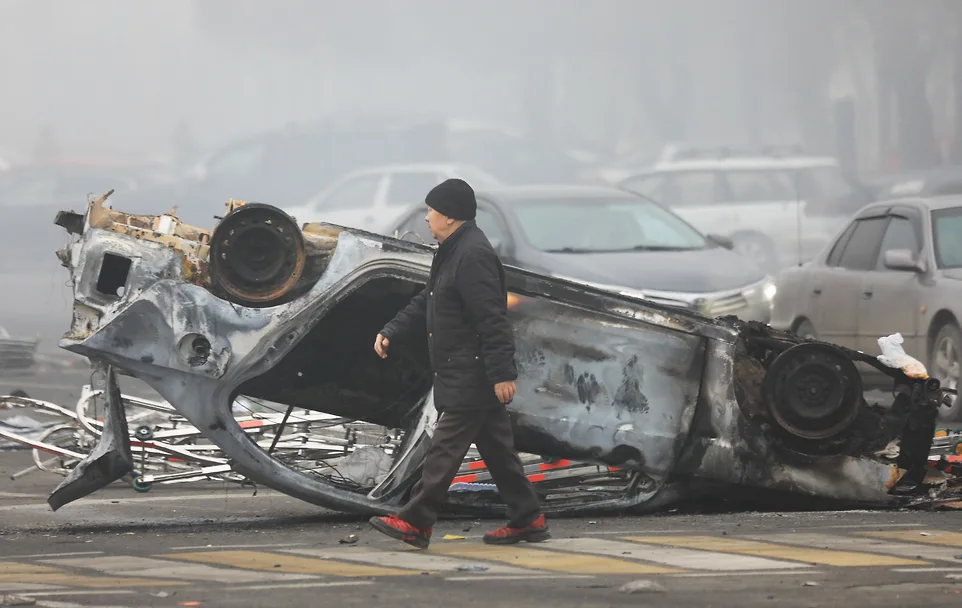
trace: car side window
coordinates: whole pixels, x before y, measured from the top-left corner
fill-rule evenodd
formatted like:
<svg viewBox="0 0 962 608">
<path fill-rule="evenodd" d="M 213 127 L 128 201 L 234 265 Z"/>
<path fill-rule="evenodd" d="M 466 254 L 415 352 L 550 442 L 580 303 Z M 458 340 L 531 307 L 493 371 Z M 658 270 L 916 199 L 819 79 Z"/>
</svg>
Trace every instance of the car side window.
<svg viewBox="0 0 962 608">
<path fill-rule="evenodd" d="M 728 191 L 725 197 L 726 201 L 736 203 L 769 202 L 778 202 L 796 199 L 792 177 L 788 172 L 765 170 L 766 171 L 736 170 L 726 172 L 724 176 Z"/>
<path fill-rule="evenodd" d="M 479 205 L 476 216 L 476 222 L 478 226 L 491 242 L 498 241 L 503 244 L 507 242 L 508 235 L 497 215 L 489 208 Z"/>
<path fill-rule="evenodd" d="M 395 172 L 390 175 L 386 204 L 390 206 L 413 204 L 423 202 L 429 191 L 443 180 L 433 173 L 419 172 Z"/>
<path fill-rule="evenodd" d="M 338 209 L 366 209 L 374 206 L 382 178 L 381 175 L 373 174 L 360 176 L 348 180 L 332 191 L 318 204 L 318 208 L 325 210 Z"/>
<path fill-rule="evenodd" d="M 431 234 L 428 226 L 424 219 L 426 214 L 426 209 L 421 209 L 410 214 L 398 228 L 397 233 L 397 237 L 401 240 L 416 242 L 422 244 L 432 244 L 436 241 Z"/>
<path fill-rule="evenodd" d="M 660 191 L 660 199 L 656 196 L 656 200 L 670 207 L 710 206 L 717 200 L 717 194 L 716 174 L 711 171 L 687 171 L 676 173 L 667 177 Z"/>
<path fill-rule="evenodd" d="M 845 249 L 845 246 L 850 238 L 858 222 L 852 222 L 840 236 L 835 243 L 826 260 L 826 266 L 837 266 Z"/>
<path fill-rule="evenodd" d="M 911 221 L 905 218 L 893 216 L 885 231 L 878 254 L 875 269 L 882 271 L 890 271 L 884 264 L 884 253 L 889 250 L 902 249 L 908 249 L 917 255 L 920 250 L 919 243 L 914 226 Z"/>
<path fill-rule="evenodd" d="M 875 263 L 883 235 L 889 219 L 888 216 L 858 220 L 839 260 L 839 266 L 850 270 L 869 270 L 875 267 Z"/>
</svg>

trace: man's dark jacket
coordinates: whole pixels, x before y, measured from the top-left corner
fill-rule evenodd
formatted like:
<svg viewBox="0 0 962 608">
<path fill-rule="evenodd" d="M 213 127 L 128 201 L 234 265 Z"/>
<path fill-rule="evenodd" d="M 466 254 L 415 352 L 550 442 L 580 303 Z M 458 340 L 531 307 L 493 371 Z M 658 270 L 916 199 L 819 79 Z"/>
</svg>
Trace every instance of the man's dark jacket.
<svg viewBox="0 0 962 608">
<path fill-rule="evenodd" d="M 507 295 L 503 265 L 484 234 L 473 221 L 467 221 L 441 243 L 435 254 L 428 284 L 381 332 L 391 343 L 393 349 L 395 339 L 419 337 L 426 333 L 434 384 L 435 404 L 439 411 L 459 409 L 477 409 L 500 406 L 494 388 L 494 384 L 517 379 L 513 331 L 507 319 Z"/>
</svg>

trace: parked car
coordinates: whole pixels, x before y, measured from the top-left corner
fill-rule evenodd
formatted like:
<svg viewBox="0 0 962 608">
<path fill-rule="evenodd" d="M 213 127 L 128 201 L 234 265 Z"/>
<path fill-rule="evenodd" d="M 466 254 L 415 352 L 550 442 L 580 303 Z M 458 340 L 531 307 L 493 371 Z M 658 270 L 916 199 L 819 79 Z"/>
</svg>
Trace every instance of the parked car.
<svg viewBox="0 0 962 608">
<path fill-rule="evenodd" d="M 879 353 L 878 338 L 897 332 L 902 334 L 906 353 L 926 363 L 929 373 L 949 388 L 957 389 L 962 371 L 962 334 L 959 329 L 962 316 L 962 196 L 927 199 L 904 199 L 870 204 L 859 211 L 842 231 L 809 265 L 785 270 L 778 275 L 772 322 L 772 327 L 792 330 L 802 336 L 815 338 L 870 353 Z M 962 419 L 962 402 L 956 399 L 946 418 L 953 420 Z M 870 381 L 875 378 L 874 370 L 866 368 L 862 371 Z"/>
<path fill-rule="evenodd" d="M 418 159 L 443 157 L 443 147 L 430 125 L 373 120 L 359 121 L 345 120 L 293 125 L 285 128 L 246 136 L 209 152 L 187 172 L 187 177 L 175 183 L 139 193 L 132 209 L 139 211 L 163 209 L 173 201 L 179 203 L 178 215 L 185 223 L 208 227 L 215 220 L 211 209 L 217 209 L 229 198 L 273 204 L 282 207 L 296 206 L 345 173 L 359 167 Z"/>
<path fill-rule="evenodd" d="M 796 154 L 781 155 L 776 152 L 741 153 L 724 150 L 677 151 L 652 167 L 623 179 L 618 186 L 650 197 L 667 206 L 704 232 L 713 231 L 732 239 L 736 251 L 754 259 L 766 270 L 773 272 L 785 266 L 809 260 L 818 252 L 854 211 L 874 198 L 851 177 L 846 176 L 835 159 Z"/>
<path fill-rule="evenodd" d="M 722 238 L 708 238 L 669 210 L 636 195 L 611 187 L 589 186 L 519 186 L 478 192 L 478 223 L 507 264 L 676 307 L 696 310 L 711 317 L 733 314 L 745 320 L 769 321 L 774 285 L 770 277 L 750 261 L 724 248 L 731 244 Z M 393 234 L 406 240 L 432 241 L 424 219 L 425 210 L 422 204 L 407 212 L 396 224 Z"/>
<path fill-rule="evenodd" d="M 499 180 L 474 166 L 456 163 L 414 163 L 387 165 L 356 170 L 345 175 L 301 206 L 285 209 L 300 222 L 314 222 L 319 221 L 353 227 L 374 232 L 383 232 L 389 228 L 399 215 L 412 205 L 422 201 L 429 190 L 446 179 L 458 177 L 478 186 L 488 188 L 500 185 Z"/>
<path fill-rule="evenodd" d="M 867 180 L 866 184 L 875 194 L 877 199 L 884 200 L 907 197 L 930 197 L 954 194 L 962 194 L 962 166 L 954 165 L 922 170 L 880 175 Z"/>
</svg>

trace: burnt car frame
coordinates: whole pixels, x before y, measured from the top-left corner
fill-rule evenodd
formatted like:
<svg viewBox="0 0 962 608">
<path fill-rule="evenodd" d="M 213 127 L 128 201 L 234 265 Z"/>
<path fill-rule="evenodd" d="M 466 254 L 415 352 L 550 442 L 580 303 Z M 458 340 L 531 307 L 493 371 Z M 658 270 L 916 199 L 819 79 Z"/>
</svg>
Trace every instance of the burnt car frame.
<svg viewBox="0 0 962 608">
<path fill-rule="evenodd" d="M 55 221 L 79 238 L 57 254 L 71 275 L 75 299 L 72 325 L 60 347 L 86 356 L 106 371 L 107 407 L 102 440 L 47 500 L 55 510 L 131 472 L 134 468 L 116 372 L 128 373 L 146 382 L 221 449 L 233 468 L 253 481 L 325 508 L 364 514 L 394 513 L 416 480 L 436 422 L 426 350 L 412 340 L 383 361 L 372 351 L 375 333 L 426 284 L 433 254 L 429 247 L 338 226 L 296 223 L 277 207 L 228 200 L 226 215 L 211 232 L 182 224 L 174 216 L 131 216 L 104 206 L 108 194 L 89 202 L 85 213 L 62 212 Z M 937 410 L 945 395 L 937 380 L 910 377 L 863 354 L 729 317 L 713 320 L 691 312 L 509 267 L 509 315 L 516 335 L 519 391 L 509 407 L 519 450 L 546 459 L 572 459 L 617 469 L 607 481 L 541 494 L 547 514 L 661 509 L 692 492 L 734 487 L 751 492 L 769 490 L 864 505 L 894 505 L 919 500 Z M 375 487 L 358 488 L 289 465 L 251 441 L 233 418 L 230 405 L 238 395 L 266 399 L 288 407 L 322 412 L 402 430 L 404 439 L 392 457 L 391 469 Z M 897 399 L 890 409 L 865 403 L 856 359 L 877 367 L 892 377 Z M 496 492 L 451 492 L 445 510 L 450 513 L 491 514 L 504 512 Z"/>
</svg>

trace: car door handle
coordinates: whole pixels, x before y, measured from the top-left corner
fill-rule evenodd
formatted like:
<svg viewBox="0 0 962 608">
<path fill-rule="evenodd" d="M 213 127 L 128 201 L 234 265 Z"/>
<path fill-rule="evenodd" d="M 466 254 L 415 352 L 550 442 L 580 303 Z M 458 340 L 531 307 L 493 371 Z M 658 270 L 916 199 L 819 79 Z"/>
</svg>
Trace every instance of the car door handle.
<svg viewBox="0 0 962 608">
<path fill-rule="evenodd" d="M 862 294 L 863 299 L 871 299 L 873 296 L 873 292 L 871 291 L 863 291 Z"/>
<path fill-rule="evenodd" d="M 821 295 L 822 291 L 823 290 L 819 287 L 820 288 L 814 288 L 813 290 L 813 294 L 816 295 Z"/>
</svg>

